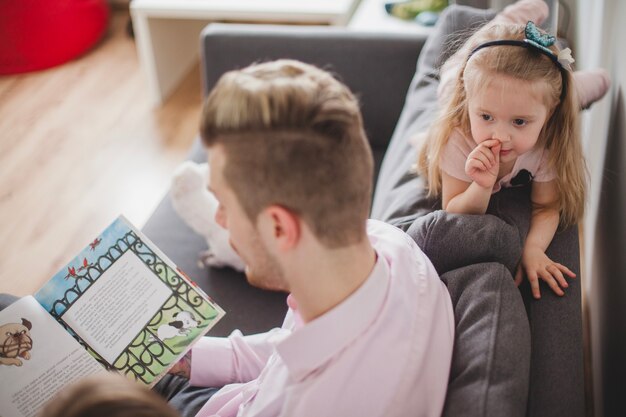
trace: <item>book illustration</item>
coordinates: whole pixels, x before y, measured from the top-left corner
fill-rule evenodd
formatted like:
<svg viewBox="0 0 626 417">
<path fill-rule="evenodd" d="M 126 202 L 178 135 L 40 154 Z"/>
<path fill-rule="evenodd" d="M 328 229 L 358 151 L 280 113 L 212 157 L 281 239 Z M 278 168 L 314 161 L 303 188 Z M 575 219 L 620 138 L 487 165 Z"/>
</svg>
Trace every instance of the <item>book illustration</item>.
<svg viewBox="0 0 626 417">
<path fill-rule="evenodd" d="M 0 348 L 10 352 L 8 356 L 18 359 L 22 364 L 0 365 L 0 416 L 5 417 L 40 417 L 40 408 L 64 387 L 89 375 L 107 372 L 104 368 L 75 341 L 41 306 L 32 296 L 25 296 L 0 311 Z M 21 341 L 13 348 L 16 333 L 21 336 Z M 11 333 L 11 339 L 7 333 Z"/>
<path fill-rule="evenodd" d="M 165 342 L 166 340 L 181 336 L 183 337 L 187 336 L 190 331 L 198 326 L 198 322 L 190 311 L 182 311 L 177 313 L 173 321 L 159 325 L 157 332 L 158 339 Z"/>
<path fill-rule="evenodd" d="M 76 278 L 76 271 L 74 267 L 68 267 L 68 274 L 63 278 L 67 280 L 68 278 L 72 277 Z"/>
<path fill-rule="evenodd" d="M 149 385 L 153 384 L 185 350 L 193 341 L 199 337 L 221 317 L 223 311 L 213 303 L 192 283 L 177 271 L 176 267 L 121 216 L 70 262 L 68 266 L 54 276 L 35 296 L 41 305 L 102 365 L 109 370 L 114 370 Z M 194 326 L 188 320 L 183 333 L 175 337 L 159 337 L 159 330 L 162 326 L 179 321 L 176 317 L 183 312 L 193 316 Z M 166 327 L 161 331 L 167 333 Z"/>
<path fill-rule="evenodd" d="M 149 384 L 157 375 L 165 370 L 176 360 L 189 344 L 203 334 L 202 329 L 218 317 L 218 311 L 214 310 L 201 314 L 197 313 L 203 309 L 194 308 L 177 297 L 172 296 L 139 334 L 129 345 L 125 353 L 121 355 L 114 364 L 113 369 L 131 376 L 137 379 Z M 180 317 L 181 313 L 192 316 L 193 323 L 189 320 L 185 329 L 177 329 L 178 334 L 168 338 L 169 323 L 180 321 L 175 319 Z M 159 330 L 164 337 L 159 337 Z"/>
<path fill-rule="evenodd" d="M 15 366 L 22 366 L 24 360 L 29 360 L 31 357 L 30 352 L 33 346 L 33 340 L 30 333 L 32 325 L 29 320 L 22 318 L 20 323 L 8 323 L 0 325 L 0 365 Z"/>
<path fill-rule="evenodd" d="M 70 278 L 78 279 L 82 277 L 83 276 L 78 275 L 76 271 L 76 268 L 72 266 L 68 266 L 68 270 L 67 268 L 68 273 L 67 274 L 64 278 L 66 280 Z M 83 260 L 82 265 L 79 266 L 78 271 L 79 272 L 83 271 L 84 270 L 93 265 L 87 261 L 87 258 L 83 258 Z"/>
<path fill-rule="evenodd" d="M 93 251 L 94 251 L 96 247 L 100 244 L 101 240 L 100 238 L 95 238 L 93 242 L 89 244 L 90 250 Z"/>
</svg>

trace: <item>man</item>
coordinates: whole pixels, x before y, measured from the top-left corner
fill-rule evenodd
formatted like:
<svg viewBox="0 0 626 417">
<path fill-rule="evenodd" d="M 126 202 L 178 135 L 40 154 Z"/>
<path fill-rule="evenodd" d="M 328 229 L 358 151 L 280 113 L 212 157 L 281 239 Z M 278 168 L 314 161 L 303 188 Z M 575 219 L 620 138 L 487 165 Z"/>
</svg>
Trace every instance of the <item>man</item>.
<svg viewBox="0 0 626 417">
<path fill-rule="evenodd" d="M 215 220 L 230 231 L 231 243 L 247 266 L 246 274 L 251 285 L 289 292 L 289 310 L 282 327 L 261 335 L 243 336 L 237 331 L 227 338 L 203 338 L 171 372 L 189 377 L 191 386 L 224 388 L 205 391 L 185 386 L 182 393 L 170 377 L 158 387 L 186 414 L 190 410 L 189 403 L 213 395 L 201 408 L 197 416 L 440 416 L 443 407 L 453 346 L 454 320 L 449 295 L 429 260 L 405 233 L 387 224 L 367 220 L 372 191 L 373 163 L 356 99 L 348 89 L 323 70 L 295 61 L 282 60 L 255 65 L 223 75 L 207 99 L 202 116 L 201 135 L 209 153 L 210 187 L 220 204 Z"/>
</svg>

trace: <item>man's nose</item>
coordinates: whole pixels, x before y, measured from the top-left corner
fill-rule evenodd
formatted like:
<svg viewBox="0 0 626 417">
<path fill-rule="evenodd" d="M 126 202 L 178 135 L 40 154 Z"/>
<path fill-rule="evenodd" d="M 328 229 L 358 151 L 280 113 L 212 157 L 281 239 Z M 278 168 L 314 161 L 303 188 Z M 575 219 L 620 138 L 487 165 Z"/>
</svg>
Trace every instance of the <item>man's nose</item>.
<svg viewBox="0 0 626 417">
<path fill-rule="evenodd" d="M 218 207 L 218 209 L 215 214 L 215 220 L 218 225 L 225 229 L 227 229 L 227 224 L 226 217 L 221 208 L 222 207 Z"/>
</svg>

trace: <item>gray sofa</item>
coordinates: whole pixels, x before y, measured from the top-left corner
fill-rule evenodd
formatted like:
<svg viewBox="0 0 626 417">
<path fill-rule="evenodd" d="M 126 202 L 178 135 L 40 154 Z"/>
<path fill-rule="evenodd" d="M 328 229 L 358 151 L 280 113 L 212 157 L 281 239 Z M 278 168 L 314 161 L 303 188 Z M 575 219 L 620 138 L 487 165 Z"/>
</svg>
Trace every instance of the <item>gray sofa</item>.
<svg viewBox="0 0 626 417">
<path fill-rule="evenodd" d="M 528 286 L 515 287 L 512 277 L 529 224 L 529 186 L 508 189 L 496 194 L 485 216 L 449 215 L 437 210 L 440 202 L 426 198 L 421 188 L 421 179 L 412 173 L 414 153 L 406 141 L 409 135 L 428 126 L 435 114 L 437 67 L 450 51 L 447 47 L 448 35 L 457 29 L 485 23 L 492 13 L 461 7 L 451 7 L 428 40 L 413 35 L 362 33 L 339 28 L 287 27 L 255 25 L 209 25 L 201 35 L 203 89 L 206 94 L 225 71 L 263 60 L 292 57 L 334 71 L 360 98 L 367 133 L 376 159 L 377 180 L 371 216 L 397 225 L 409 233 L 431 259 L 449 289 L 455 310 L 456 338 L 448 394 L 444 411 L 446 416 L 582 416 L 585 412 L 581 313 L 579 280 L 573 280 L 565 296 L 560 299 L 543 285 L 541 301 L 532 300 Z M 264 331 L 280 325 L 286 309 L 285 294 L 266 292 L 249 286 L 242 275 L 230 269 L 200 269 L 196 263 L 198 254 L 206 248 L 205 240 L 191 231 L 174 212 L 167 195 L 144 227 L 144 232 L 213 298 L 228 314 L 210 333 L 224 337 L 237 327 L 247 334 Z M 573 227 L 558 233 L 548 250 L 548 255 L 580 274 L 577 229 Z M 188 157 L 200 162 L 205 160 L 205 153 L 197 140 Z"/>
</svg>

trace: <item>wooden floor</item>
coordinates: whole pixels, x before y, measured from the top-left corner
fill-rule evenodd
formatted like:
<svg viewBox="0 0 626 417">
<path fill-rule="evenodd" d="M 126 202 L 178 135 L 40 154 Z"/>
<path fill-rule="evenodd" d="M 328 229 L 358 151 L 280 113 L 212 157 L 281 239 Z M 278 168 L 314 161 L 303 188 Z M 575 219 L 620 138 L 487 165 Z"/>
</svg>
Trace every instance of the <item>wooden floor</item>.
<svg viewBox="0 0 626 417">
<path fill-rule="evenodd" d="M 197 131 L 201 100 L 199 73 L 197 67 L 163 106 L 156 108 L 150 103 L 146 80 L 140 69 L 134 42 L 124 31 L 129 17 L 127 10 L 115 10 L 113 14 L 108 35 L 92 51 L 76 60 L 48 70 L 0 78 L 0 291 L 21 295 L 33 293 L 122 212 L 137 226 L 141 227 L 168 188 L 172 171 L 182 161 Z"/>
</svg>

